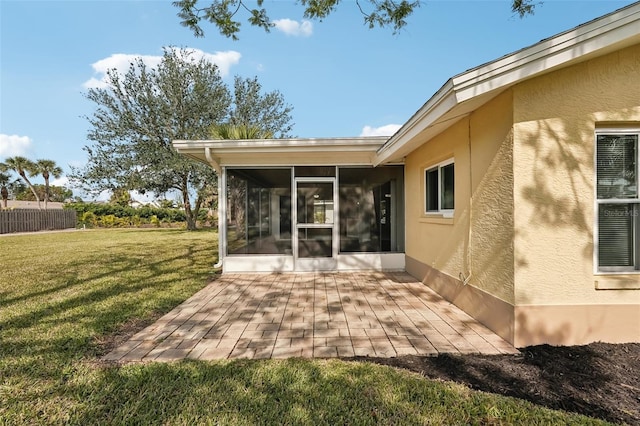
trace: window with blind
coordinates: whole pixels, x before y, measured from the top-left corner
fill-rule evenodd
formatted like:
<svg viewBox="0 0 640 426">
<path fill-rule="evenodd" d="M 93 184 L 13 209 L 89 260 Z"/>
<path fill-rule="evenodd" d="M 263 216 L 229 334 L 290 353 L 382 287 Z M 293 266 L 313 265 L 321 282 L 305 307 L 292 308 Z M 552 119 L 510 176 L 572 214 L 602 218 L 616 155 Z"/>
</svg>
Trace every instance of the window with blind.
<svg viewBox="0 0 640 426">
<path fill-rule="evenodd" d="M 601 131 L 596 134 L 596 191 L 597 213 L 597 268 L 599 272 L 631 272 L 640 270 L 640 196 L 638 186 L 638 175 L 640 160 L 639 138 L 640 132 Z"/>
</svg>

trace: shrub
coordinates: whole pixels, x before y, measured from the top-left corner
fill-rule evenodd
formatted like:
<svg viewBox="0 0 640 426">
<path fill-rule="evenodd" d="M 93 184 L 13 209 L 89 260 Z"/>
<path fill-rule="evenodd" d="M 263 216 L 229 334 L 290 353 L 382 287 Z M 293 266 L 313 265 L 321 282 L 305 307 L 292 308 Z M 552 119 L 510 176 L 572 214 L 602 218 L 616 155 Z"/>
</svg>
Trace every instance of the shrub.
<svg viewBox="0 0 640 426">
<path fill-rule="evenodd" d="M 184 211 L 173 208 L 160 208 L 145 206 L 136 209 L 129 206 L 124 206 L 113 204 L 75 202 L 65 204 L 65 208 L 76 210 L 80 225 L 97 226 L 139 226 L 145 223 L 151 222 L 151 218 L 155 216 L 158 223 L 154 220 L 152 224 L 159 227 L 159 223 L 163 223 L 186 222 L 186 217 Z M 86 223 L 82 220 L 84 213 L 92 213 L 88 217 L 93 217 L 93 224 Z M 198 220 L 203 221 L 206 217 L 206 210 L 201 210 Z M 118 219 L 125 219 L 126 224 Z"/>
<path fill-rule="evenodd" d="M 116 216 L 112 214 L 108 214 L 110 215 L 105 215 L 100 218 L 100 222 L 102 226 L 109 228 L 115 227 L 116 223 Z"/>
<path fill-rule="evenodd" d="M 130 220 L 131 225 L 136 227 L 140 227 L 142 223 L 142 220 L 140 216 L 139 215 L 135 215 L 131 217 Z"/>
<path fill-rule="evenodd" d="M 155 226 L 158 227 L 160 227 L 160 221 L 156 215 L 152 215 L 150 219 L 150 223 Z"/>
<path fill-rule="evenodd" d="M 129 217 L 116 217 L 115 220 L 115 226 L 121 228 L 126 228 L 131 226 L 131 223 Z"/>
<path fill-rule="evenodd" d="M 90 211 L 85 211 L 87 212 L 82 213 L 80 217 L 80 221 L 82 225 L 92 227 L 96 226 L 97 222 L 97 218 L 95 214 L 94 213 Z"/>
</svg>

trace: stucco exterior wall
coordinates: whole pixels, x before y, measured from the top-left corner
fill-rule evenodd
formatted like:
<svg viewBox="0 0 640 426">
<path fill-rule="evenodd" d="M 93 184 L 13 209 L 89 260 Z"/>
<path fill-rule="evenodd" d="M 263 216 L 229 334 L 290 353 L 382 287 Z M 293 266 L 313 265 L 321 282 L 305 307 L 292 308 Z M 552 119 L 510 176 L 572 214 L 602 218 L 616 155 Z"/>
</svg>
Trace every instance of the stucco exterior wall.
<svg viewBox="0 0 640 426">
<path fill-rule="evenodd" d="M 525 82 L 514 88 L 514 168 L 515 284 L 514 345 L 519 346 L 542 343 L 563 344 L 582 344 L 599 340 L 611 342 L 639 341 L 640 335 L 640 274 L 598 274 L 594 272 L 595 179 L 594 164 L 595 129 L 599 127 L 640 127 L 640 44 Z"/>
<path fill-rule="evenodd" d="M 465 177 L 465 166 L 468 166 L 468 141 L 467 120 L 465 119 L 451 127 L 446 134 L 441 135 L 423 146 L 407 157 L 405 164 L 406 206 L 406 254 L 411 257 L 451 276 L 457 277 L 464 267 L 464 253 L 466 242 L 468 216 L 463 213 L 468 205 L 468 184 L 464 185 Z M 424 215 L 425 206 L 424 169 L 451 158 L 455 158 L 455 218 L 446 218 Z"/>
<path fill-rule="evenodd" d="M 594 275 L 593 251 L 594 247 L 594 133 L 597 126 L 625 122 L 637 128 L 640 124 L 640 44 L 626 49 L 524 82 L 514 88 L 514 144 L 515 256 L 516 260 L 515 281 L 515 304 L 520 305 L 539 305 L 640 304 L 640 290 L 597 290 L 611 281 L 624 280 L 640 284 L 640 275 L 614 276 Z"/>
<path fill-rule="evenodd" d="M 410 154 L 405 161 L 407 232 L 406 255 L 414 260 L 456 279 L 468 278 L 467 284 L 509 304 L 514 303 L 513 274 L 514 263 L 513 252 L 513 189 L 511 92 L 507 91 L 457 123 L 441 134 Z M 453 219 L 424 214 L 424 169 L 453 157 L 455 161 L 455 209 Z"/>
<path fill-rule="evenodd" d="M 514 304 L 514 256 L 513 245 L 514 235 L 513 212 L 513 171 L 512 92 L 508 90 L 472 114 L 470 130 L 471 138 L 471 219 L 471 226 L 469 252 L 471 278 L 468 283 L 510 304 Z"/>
<path fill-rule="evenodd" d="M 631 47 L 523 82 L 507 90 L 410 154 L 405 160 L 407 199 L 407 270 L 518 347 L 536 344 L 582 344 L 599 340 L 611 342 L 639 341 L 640 335 L 640 274 L 599 274 L 594 272 L 594 144 L 596 128 L 618 126 L 640 127 L 640 46 Z M 453 219 L 430 217 L 424 214 L 424 169 L 451 157 L 455 157 L 455 211 Z M 459 278 L 468 278 L 465 286 Z"/>
</svg>

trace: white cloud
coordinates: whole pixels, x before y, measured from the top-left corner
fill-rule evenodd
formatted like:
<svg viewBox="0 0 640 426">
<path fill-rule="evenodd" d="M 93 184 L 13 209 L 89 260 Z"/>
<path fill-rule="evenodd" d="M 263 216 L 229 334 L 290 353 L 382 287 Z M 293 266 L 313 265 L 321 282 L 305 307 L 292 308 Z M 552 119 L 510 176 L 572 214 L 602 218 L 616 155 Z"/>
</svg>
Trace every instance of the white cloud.
<svg viewBox="0 0 640 426">
<path fill-rule="evenodd" d="M 213 54 L 207 53 L 197 49 L 192 49 L 193 54 L 195 59 L 203 58 L 208 61 L 217 65 L 220 71 L 221 76 L 225 77 L 229 74 L 231 66 L 232 66 L 240 62 L 241 55 L 238 51 L 219 51 Z"/>
<path fill-rule="evenodd" d="M 151 67 L 155 67 L 159 64 L 162 57 L 158 56 L 117 53 L 93 63 L 92 66 L 95 75 L 82 85 L 86 88 L 103 88 L 107 86 L 106 79 L 106 74 L 108 70 L 115 69 L 120 73 L 123 74 L 128 70 L 131 64 L 135 62 L 137 58 L 141 58 L 146 65 Z"/>
<path fill-rule="evenodd" d="M 313 26 L 311 22 L 307 20 L 304 20 L 300 23 L 297 21 L 286 18 L 282 19 L 272 21 L 274 22 L 276 28 L 286 34 L 286 35 L 308 37 L 312 34 L 313 30 Z"/>
<path fill-rule="evenodd" d="M 3 158 L 17 156 L 26 156 L 30 150 L 32 145 L 32 142 L 30 138 L 26 136 L 0 134 L 0 158 Z"/>
<path fill-rule="evenodd" d="M 98 79 L 94 77 L 93 77 L 84 83 L 83 82 L 83 87 L 88 88 L 86 89 L 93 88 L 103 88 L 108 87 L 103 75 L 103 79 Z"/>
<path fill-rule="evenodd" d="M 394 134 L 402 125 L 396 124 L 389 124 L 383 126 L 377 127 L 365 126 L 361 132 L 360 136 L 390 136 Z"/>
<path fill-rule="evenodd" d="M 55 178 L 49 183 L 54 186 L 65 187 L 69 187 L 70 183 L 69 179 L 65 176 L 61 176 L 60 178 Z"/>
<path fill-rule="evenodd" d="M 157 200 L 158 197 L 157 197 L 155 193 L 151 192 L 146 192 L 143 194 L 137 191 L 133 190 L 134 191 L 129 191 L 132 201 L 136 201 L 143 204 L 148 204 L 153 202 Z"/>
<path fill-rule="evenodd" d="M 103 88 L 107 86 L 106 79 L 107 70 L 116 69 L 119 73 L 124 74 L 129 68 L 131 63 L 135 62 L 137 58 L 141 58 L 148 67 L 154 68 L 158 66 L 162 59 L 162 55 L 149 55 L 127 54 L 117 53 L 96 62 L 91 65 L 94 70 L 94 76 L 88 80 L 82 85 L 86 88 Z M 240 61 L 241 55 L 238 51 L 220 51 L 213 53 L 208 53 L 198 49 L 188 49 L 192 54 L 192 59 L 197 60 L 203 59 L 218 66 L 221 76 L 225 77 L 229 74 L 231 66 L 236 64 Z"/>
<path fill-rule="evenodd" d="M 110 200 L 112 194 L 111 191 L 106 190 L 101 192 L 98 195 L 93 197 L 94 198 L 89 197 L 88 201 L 107 202 Z M 81 198 L 85 199 L 85 196 Z"/>
</svg>

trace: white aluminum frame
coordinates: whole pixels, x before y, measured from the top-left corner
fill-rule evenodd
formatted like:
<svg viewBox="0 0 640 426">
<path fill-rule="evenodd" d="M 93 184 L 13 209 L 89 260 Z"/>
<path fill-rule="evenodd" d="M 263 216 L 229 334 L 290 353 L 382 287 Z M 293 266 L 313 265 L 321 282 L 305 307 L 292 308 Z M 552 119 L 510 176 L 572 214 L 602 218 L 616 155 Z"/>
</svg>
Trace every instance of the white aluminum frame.
<svg viewBox="0 0 640 426">
<path fill-rule="evenodd" d="M 454 175 L 455 177 L 455 159 L 452 157 L 446 160 L 424 168 L 423 173 L 424 190 L 422 196 L 424 197 L 423 208 L 424 215 L 431 216 L 438 216 L 446 218 L 453 218 L 455 209 L 441 209 L 442 197 L 442 168 L 452 164 L 454 164 Z M 428 188 L 426 187 L 427 177 L 427 173 L 435 169 L 437 169 L 438 173 L 438 192 L 437 196 L 438 204 L 438 211 L 431 211 L 427 210 L 427 204 L 428 200 L 427 193 Z M 454 205 L 455 207 L 455 179 L 454 177 Z"/>
<path fill-rule="evenodd" d="M 594 207 L 593 252 L 593 271 L 594 275 L 619 275 L 640 274 L 640 270 L 621 267 L 617 268 L 609 268 L 606 270 L 601 270 L 599 266 L 599 204 L 640 204 L 640 188 L 637 199 L 628 199 L 622 200 L 618 199 L 602 200 L 598 199 L 597 189 L 598 185 L 597 178 L 597 139 L 598 135 L 624 134 L 638 134 L 638 146 L 637 153 L 638 157 L 637 162 L 638 171 L 640 171 L 640 128 L 631 127 L 631 128 L 618 127 L 614 128 L 596 128 L 594 134 L 593 157 L 593 169 L 594 183 L 593 187 Z M 640 227 L 637 227 L 634 237 L 634 247 L 636 247 L 635 260 L 636 264 L 640 266 Z M 640 185 L 640 176 L 635 176 L 639 183 Z M 636 207 L 634 211 L 640 211 L 640 208 Z"/>
<path fill-rule="evenodd" d="M 295 177 L 295 169 L 293 173 L 292 211 L 293 230 L 292 241 L 292 247 L 294 259 L 294 269 L 297 271 L 333 271 L 337 269 L 337 259 L 339 248 L 339 236 L 338 221 L 339 203 L 337 177 Z M 300 182 L 305 183 L 331 183 L 333 196 L 333 219 L 331 225 L 325 224 L 299 224 L 297 216 L 298 206 L 297 194 L 298 186 Z M 298 255 L 298 249 L 299 229 L 310 229 L 308 228 L 332 229 L 332 257 L 322 257 L 300 258 Z"/>
<path fill-rule="evenodd" d="M 291 170 L 292 207 L 292 254 L 248 255 L 237 254 L 227 255 L 227 173 L 227 169 L 237 167 L 221 167 L 221 187 L 219 193 L 219 205 L 221 220 L 219 231 L 219 239 L 220 259 L 225 273 L 255 272 L 259 273 L 321 271 L 330 271 L 401 270 L 405 269 L 405 252 L 356 253 L 340 253 L 339 214 L 339 166 L 336 166 L 336 173 L 334 177 L 295 177 L 295 166 L 290 166 Z M 332 232 L 332 258 L 298 258 L 297 189 L 297 182 L 331 182 L 333 186 L 333 194 L 334 202 Z M 329 227 L 325 225 L 301 224 L 303 228 L 320 227 Z M 263 166 L 258 168 L 283 168 L 276 166 Z M 397 215 L 394 209 L 393 218 Z M 241 169 L 248 168 L 242 165 Z"/>
</svg>

